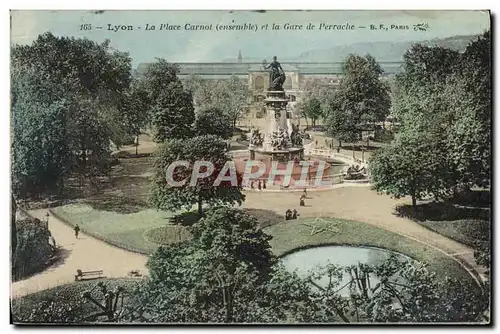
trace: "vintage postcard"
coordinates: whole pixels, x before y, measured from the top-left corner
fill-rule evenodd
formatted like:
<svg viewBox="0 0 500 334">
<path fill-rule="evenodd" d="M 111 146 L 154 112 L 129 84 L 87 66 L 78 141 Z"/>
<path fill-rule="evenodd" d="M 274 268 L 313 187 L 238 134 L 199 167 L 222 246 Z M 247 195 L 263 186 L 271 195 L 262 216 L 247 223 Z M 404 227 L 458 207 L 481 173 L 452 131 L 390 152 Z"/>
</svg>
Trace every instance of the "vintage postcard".
<svg viewBox="0 0 500 334">
<path fill-rule="evenodd" d="M 490 271 L 491 171 L 491 13 L 487 11 L 371 11 L 251 10 L 243 11 L 11 10 L 11 323 L 16 324 L 375 324 L 491 324 Z"/>
</svg>

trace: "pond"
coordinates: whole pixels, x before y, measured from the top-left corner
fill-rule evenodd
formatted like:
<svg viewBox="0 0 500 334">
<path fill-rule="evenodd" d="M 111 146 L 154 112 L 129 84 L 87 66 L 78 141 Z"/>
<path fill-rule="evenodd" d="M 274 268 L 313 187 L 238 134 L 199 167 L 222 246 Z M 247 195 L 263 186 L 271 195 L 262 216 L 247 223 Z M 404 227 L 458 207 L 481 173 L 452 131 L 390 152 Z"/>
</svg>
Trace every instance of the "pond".
<svg viewBox="0 0 500 334">
<path fill-rule="evenodd" d="M 297 251 L 284 256 L 281 260 L 285 267 L 291 271 L 296 271 L 300 277 L 304 277 L 312 270 L 320 266 L 325 266 L 329 264 L 335 265 L 341 267 L 346 267 L 359 264 L 376 265 L 383 263 L 392 255 L 403 261 L 411 260 L 411 258 L 402 254 L 378 248 L 366 247 L 340 246 L 320 246 Z M 338 292 L 343 296 L 349 296 L 349 291 L 348 284 L 351 279 L 350 274 L 344 273 L 338 288 L 347 285 Z M 326 286 L 328 283 L 328 277 L 321 277 L 316 283 L 320 286 Z M 373 287 L 380 281 L 375 277 L 370 277 L 370 286 Z M 398 277 L 393 277 L 394 280 L 399 281 Z"/>
</svg>

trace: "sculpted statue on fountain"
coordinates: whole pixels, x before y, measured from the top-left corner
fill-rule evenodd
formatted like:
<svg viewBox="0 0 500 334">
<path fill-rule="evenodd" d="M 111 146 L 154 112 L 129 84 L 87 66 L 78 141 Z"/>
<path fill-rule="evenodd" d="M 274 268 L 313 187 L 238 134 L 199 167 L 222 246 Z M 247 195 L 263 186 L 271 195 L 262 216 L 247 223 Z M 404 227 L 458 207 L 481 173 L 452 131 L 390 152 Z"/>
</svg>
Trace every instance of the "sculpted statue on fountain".
<svg viewBox="0 0 500 334">
<path fill-rule="evenodd" d="M 262 147 L 263 143 L 263 137 L 259 130 L 260 129 L 252 129 L 251 134 L 250 144 L 254 146 L 255 147 Z"/>
</svg>

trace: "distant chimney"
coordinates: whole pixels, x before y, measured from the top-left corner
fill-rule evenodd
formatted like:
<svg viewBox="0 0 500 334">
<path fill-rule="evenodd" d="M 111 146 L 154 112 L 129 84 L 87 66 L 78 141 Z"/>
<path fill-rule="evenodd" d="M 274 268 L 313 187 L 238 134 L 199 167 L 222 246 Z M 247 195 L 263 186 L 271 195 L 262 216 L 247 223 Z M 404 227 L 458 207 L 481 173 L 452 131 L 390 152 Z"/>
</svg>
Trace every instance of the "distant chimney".
<svg viewBox="0 0 500 334">
<path fill-rule="evenodd" d="M 242 63 L 242 55 L 241 50 L 239 50 L 238 55 L 238 63 Z"/>
</svg>

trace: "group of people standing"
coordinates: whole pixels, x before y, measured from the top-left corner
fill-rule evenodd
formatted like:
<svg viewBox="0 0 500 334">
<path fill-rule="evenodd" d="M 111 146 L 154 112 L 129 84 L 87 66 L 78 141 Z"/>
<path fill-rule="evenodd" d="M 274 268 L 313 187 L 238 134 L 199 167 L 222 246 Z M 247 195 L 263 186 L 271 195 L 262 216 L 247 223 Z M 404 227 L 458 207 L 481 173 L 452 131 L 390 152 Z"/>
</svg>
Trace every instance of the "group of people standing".
<svg viewBox="0 0 500 334">
<path fill-rule="evenodd" d="M 296 209 L 290 210 L 292 209 L 287 209 L 285 213 L 285 220 L 289 220 L 296 219 L 300 216 L 297 210 Z M 300 206 L 305 206 L 305 200 L 307 197 L 307 190 L 305 187 L 300 198 Z"/>
<path fill-rule="evenodd" d="M 285 215 L 285 220 L 299 219 L 298 218 L 299 215 L 297 210 L 295 209 L 292 210 L 288 209 L 287 208 Z"/>
<path fill-rule="evenodd" d="M 258 190 L 266 189 L 266 180 L 258 180 L 257 187 Z M 250 187 L 251 189 L 255 189 L 254 186 L 254 182 L 256 181 L 252 180 L 250 183 Z"/>
</svg>

